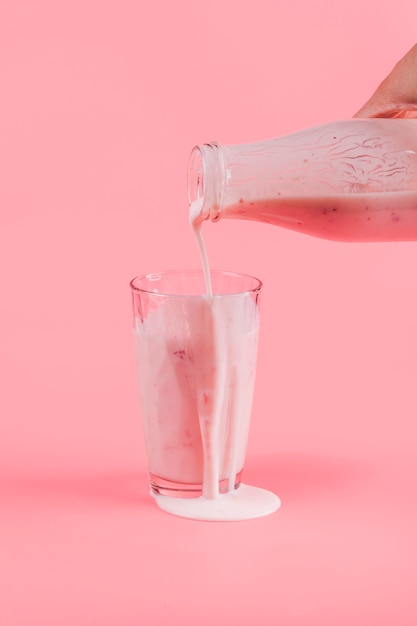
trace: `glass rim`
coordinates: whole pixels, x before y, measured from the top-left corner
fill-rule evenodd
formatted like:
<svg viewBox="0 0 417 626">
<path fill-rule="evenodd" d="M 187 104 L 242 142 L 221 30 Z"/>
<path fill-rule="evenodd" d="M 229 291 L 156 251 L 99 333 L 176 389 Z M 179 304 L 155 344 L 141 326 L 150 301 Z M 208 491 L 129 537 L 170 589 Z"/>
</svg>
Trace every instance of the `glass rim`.
<svg viewBox="0 0 417 626">
<path fill-rule="evenodd" d="M 138 275 L 131 280 L 129 284 L 131 289 L 135 293 L 144 293 L 154 296 L 173 297 L 200 298 L 207 295 L 205 292 L 199 294 L 177 293 L 165 290 L 158 292 L 154 291 L 150 288 L 138 287 L 135 282 L 141 280 L 157 281 L 159 277 L 171 275 L 198 275 L 204 278 L 204 273 L 202 269 L 174 269 L 172 270 L 166 270 Z M 251 274 L 224 270 L 210 270 L 210 275 L 212 279 L 215 275 L 241 279 L 250 279 L 256 283 L 253 287 L 229 292 L 213 293 L 213 297 L 218 297 L 235 296 L 259 292 L 262 288 L 263 284 L 261 280 Z"/>
</svg>

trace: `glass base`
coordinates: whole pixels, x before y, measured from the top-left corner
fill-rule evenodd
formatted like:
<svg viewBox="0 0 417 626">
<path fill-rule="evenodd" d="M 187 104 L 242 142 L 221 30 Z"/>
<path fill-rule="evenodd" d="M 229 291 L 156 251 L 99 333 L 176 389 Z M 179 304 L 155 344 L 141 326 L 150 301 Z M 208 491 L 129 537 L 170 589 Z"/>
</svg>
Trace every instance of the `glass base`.
<svg viewBox="0 0 417 626">
<path fill-rule="evenodd" d="M 158 495 L 169 496 L 175 498 L 199 498 L 202 494 L 202 484 L 181 483 L 168 480 L 149 473 L 150 486 L 152 495 Z M 219 490 L 220 494 L 224 494 L 228 492 L 228 479 L 224 479 L 219 482 Z M 242 470 L 236 476 L 234 487 L 234 491 L 241 485 Z"/>
</svg>

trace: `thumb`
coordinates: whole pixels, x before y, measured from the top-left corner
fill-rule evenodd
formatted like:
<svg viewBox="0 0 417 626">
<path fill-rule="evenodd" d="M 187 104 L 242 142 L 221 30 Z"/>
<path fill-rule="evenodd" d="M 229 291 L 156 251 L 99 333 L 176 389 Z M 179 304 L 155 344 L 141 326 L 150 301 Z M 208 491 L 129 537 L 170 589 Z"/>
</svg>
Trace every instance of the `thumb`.
<svg viewBox="0 0 417 626">
<path fill-rule="evenodd" d="M 388 76 L 384 79 L 370 99 L 366 103 L 353 117 L 406 117 L 417 118 L 417 43 L 395 66 Z"/>
</svg>

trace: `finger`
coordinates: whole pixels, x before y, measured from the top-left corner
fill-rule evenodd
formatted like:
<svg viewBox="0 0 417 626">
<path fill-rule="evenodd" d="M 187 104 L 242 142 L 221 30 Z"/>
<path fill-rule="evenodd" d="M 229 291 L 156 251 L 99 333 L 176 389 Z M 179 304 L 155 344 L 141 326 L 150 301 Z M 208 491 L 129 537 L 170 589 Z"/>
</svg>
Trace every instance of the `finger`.
<svg viewBox="0 0 417 626">
<path fill-rule="evenodd" d="M 417 43 L 395 66 L 388 76 L 383 80 L 367 103 L 356 113 L 354 117 L 417 117 Z"/>
</svg>

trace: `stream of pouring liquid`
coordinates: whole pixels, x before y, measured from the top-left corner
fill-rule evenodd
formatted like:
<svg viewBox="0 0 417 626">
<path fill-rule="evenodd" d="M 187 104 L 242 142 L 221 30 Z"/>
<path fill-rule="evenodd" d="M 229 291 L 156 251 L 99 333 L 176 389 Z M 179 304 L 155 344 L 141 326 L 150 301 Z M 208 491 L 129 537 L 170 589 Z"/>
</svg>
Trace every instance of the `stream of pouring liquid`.
<svg viewBox="0 0 417 626">
<path fill-rule="evenodd" d="M 202 497 L 186 499 L 155 495 L 157 503 L 161 509 L 178 516 L 207 521 L 237 521 L 266 516 L 276 511 L 280 506 L 280 500 L 276 495 L 264 489 L 242 484 L 235 490 L 237 466 L 233 462 L 228 480 L 228 493 L 219 494 L 220 464 L 220 451 L 219 430 L 222 417 L 221 410 L 224 386 L 228 385 L 225 348 L 227 344 L 227 337 L 222 337 L 224 327 L 220 322 L 216 305 L 216 298 L 213 294 L 208 257 L 202 234 L 202 223 L 196 218 L 200 215 L 202 201 L 201 198 L 192 204 L 190 210 L 190 221 L 199 250 L 205 279 L 207 304 L 205 320 L 209 327 L 201 332 L 212 332 L 212 344 L 211 348 L 214 352 L 216 365 L 213 381 L 211 412 L 209 415 L 200 415 L 200 427 L 204 458 Z M 239 427 L 239 391 L 234 397 L 234 428 Z M 236 459 L 239 440 L 238 428 L 232 442 L 231 458 Z"/>
</svg>

